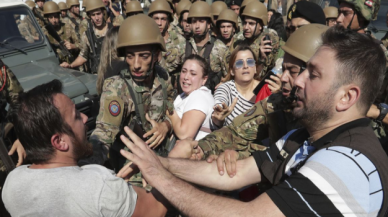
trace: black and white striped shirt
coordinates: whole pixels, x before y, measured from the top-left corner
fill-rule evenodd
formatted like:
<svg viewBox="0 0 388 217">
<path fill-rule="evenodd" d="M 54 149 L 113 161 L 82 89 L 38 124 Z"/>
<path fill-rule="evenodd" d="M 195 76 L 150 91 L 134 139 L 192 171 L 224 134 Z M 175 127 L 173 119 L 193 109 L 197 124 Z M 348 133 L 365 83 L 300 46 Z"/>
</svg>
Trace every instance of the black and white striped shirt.
<svg viewBox="0 0 388 217">
<path fill-rule="evenodd" d="M 237 103 L 232 112 L 229 116 L 225 119 L 224 126 L 226 126 L 232 123 L 233 119 L 239 115 L 244 113 L 254 105 L 254 100 L 248 100 L 243 97 L 238 91 L 235 85 L 235 80 L 231 80 L 219 86 L 216 90 L 214 96 L 216 106 L 217 105 L 221 105 L 223 101 L 229 107 L 232 103 L 233 99 L 237 97 L 238 99 Z"/>
</svg>

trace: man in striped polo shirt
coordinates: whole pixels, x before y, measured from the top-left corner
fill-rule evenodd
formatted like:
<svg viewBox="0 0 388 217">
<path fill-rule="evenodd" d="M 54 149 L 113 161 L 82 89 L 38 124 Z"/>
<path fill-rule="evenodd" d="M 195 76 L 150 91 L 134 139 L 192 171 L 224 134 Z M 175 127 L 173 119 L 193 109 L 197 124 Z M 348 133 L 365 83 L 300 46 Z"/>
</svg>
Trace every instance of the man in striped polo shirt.
<svg viewBox="0 0 388 217">
<path fill-rule="evenodd" d="M 383 80 L 386 61 L 384 54 L 378 43 L 369 36 L 361 34 L 337 26 L 329 29 L 322 37 L 323 44 L 309 61 L 306 68 L 295 80 L 297 100 L 292 113 L 305 127 L 288 133 L 267 151 L 254 153 L 252 157 L 237 162 L 236 166 L 237 174 L 218 176 L 216 163 L 210 163 L 178 159 L 157 158 L 145 143 L 127 129 L 129 135 L 134 143 L 123 137 L 122 139 L 133 153 L 122 151 L 124 155 L 140 168 L 145 179 L 158 190 L 176 207 L 188 216 L 386 216 L 388 204 L 388 159 L 373 131 L 366 116 L 367 111 L 375 98 Z M 242 202 L 209 194 L 196 189 L 181 179 L 200 185 L 222 190 L 232 190 L 260 182 L 268 182 L 272 187 L 251 202 Z M 126 167 L 117 175 L 124 176 L 132 169 Z"/>
</svg>

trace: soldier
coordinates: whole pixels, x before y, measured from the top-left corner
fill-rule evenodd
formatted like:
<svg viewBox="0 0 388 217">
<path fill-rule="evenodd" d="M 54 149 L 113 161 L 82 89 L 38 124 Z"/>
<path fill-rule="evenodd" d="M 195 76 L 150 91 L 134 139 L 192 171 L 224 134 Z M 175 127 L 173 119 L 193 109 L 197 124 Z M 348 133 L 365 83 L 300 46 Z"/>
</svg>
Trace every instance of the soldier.
<svg viewBox="0 0 388 217">
<path fill-rule="evenodd" d="M 370 33 L 365 31 L 370 22 L 377 19 L 377 15 L 380 7 L 380 1 L 349 0 L 340 0 L 339 2 L 340 6 L 339 11 L 339 15 L 337 19 L 337 23 L 347 28 L 362 34 L 368 34 Z M 382 125 L 386 114 L 386 110 L 388 111 L 388 66 L 387 67 L 384 80 L 379 93 L 376 99 L 368 112 L 367 116 L 372 119 L 372 126 L 374 129 L 375 133 L 384 147 L 385 150 L 388 151 L 388 144 L 387 129 L 386 131 L 387 125 L 386 124 Z M 388 60 L 388 51 L 382 43 L 381 47 L 384 51 Z"/>
<path fill-rule="evenodd" d="M 79 39 L 79 41 L 81 37 L 80 32 L 80 24 L 83 19 L 82 18 L 80 15 L 80 5 L 79 0 L 66 0 L 66 4 L 69 8 L 68 13 L 68 18 L 69 22 L 68 22 L 75 31 L 76 32 Z"/>
<path fill-rule="evenodd" d="M 23 92 L 23 89 L 18 81 L 16 77 L 10 69 L 3 63 L 0 58 L 0 140 L 4 140 L 7 129 L 9 125 L 6 120 L 6 115 L 7 111 L 5 110 L 7 103 L 10 104 L 15 103 L 19 95 L 19 94 Z M 6 168 L 2 158 L 6 158 L 9 153 L 0 153 L 0 190 L 2 190 L 4 182 L 7 176 L 7 172 L 11 172 L 9 171 L 13 168 Z M 3 216 L 10 216 L 5 210 L 3 206 L 3 201 L 0 197 L 0 215 Z M 19 148 L 16 148 L 16 144 L 21 146 L 19 142 L 15 142 L 14 148 L 13 146 L 12 149 L 13 150 L 17 149 L 19 157 L 22 162 L 23 154 L 25 158 L 25 152 L 24 154 L 19 151 Z M 13 161 L 9 158 L 3 160 Z M 9 155 L 10 155 L 14 152 L 10 152 Z"/>
<path fill-rule="evenodd" d="M 191 24 L 188 22 L 188 18 L 189 10 L 192 4 L 189 0 L 181 0 L 176 8 L 177 13 L 179 17 L 179 27 L 180 27 L 182 31 L 181 32 L 182 36 L 187 40 L 192 36 Z"/>
<path fill-rule="evenodd" d="M 273 144 L 290 130 L 295 129 L 299 126 L 294 119 L 291 113 L 292 104 L 294 100 L 295 86 L 294 81 L 299 74 L 306 68 L 306 64 L 321 44 L 321 34 L 326 31 L 329 27 L 319 24 L 309 24 L 294 32 L 283 47 L 285 54 L 283 64 L 283 75 L 281 76 L 282 86 L 282 92 L 270 95 L 267 99 L 257 102 L 251 109 L 235 118 L 231 124 L 211 133 L 204 138 L 198 141 L 192 141 L 186 140 L 180 141 L 170 153 L 169 157 L 191 157 L 192 147 L 199 147 L 204 154 L 203 158 L 207 158 L 211 155 L 218 155 L 227 149 L 236 150 L 239 154 L 239 159 L 247 158 L 253 152 L 266 150 L 267 144 L 263 140 L 269 138 L 269 145 Z"/>
<path fill-rule="evenodd" d="M 40 27 L 43 29 L 44 27 L 44 21 L 43 6 L 45 2 L 45 0 L 35 0 L 35 4 L 39 7 L 34 7 L 33 11 L 36 18 Z"/>
<path fill-rule="evenodd" d="M 201 56 L 206 59 L 209 63 L 211 67 L 212 72 L 209 76 L 206 85 L 213 92 L 216 85 L 218 85 L 222 77 L 226 75 L 226 70 L 223 63 L 223 58 L 227 51 L 227 48 L 222 41 L 211 36 L 210 31 L 210 27 L 212 24 L 211 8 L 206 2 L 198 1 L 193 3 L 189 11 L 188 20 L 191 24 L 193 33 L 193 37 L 186 41 L 186 46 L 185 55 L 186 57 L 192 54 L 197 54 Z"/>
<path fill-rule="evenodd" d="M 27 15 L 21 22 L 18 26 L 20 32 L 23 37 L 25 37 L 26 40 L 31 43 L 35 41 L 39 40 L 39 34 L 33 23 L 32 19 L 34 19 L 35 18 L 31 18 L 30 15 Z M 28 1 L 26 1 L 26 3 L 33 12 L 35 9 L 35 2 L 34 2 L 30 0 Z"/>
<path fill-rule="evenodd" d="M 64 45 L 72 54 L 76 56 L 78 54 L 80 45 L 78 38 L 75 31 L 69 24 L 60 22 L 60 10 L 58 5 L 54 2 L 50 1 L 45 3 L 44 8 L 44 15 L 46 19 L 47 17 L 48 22 L 52 25 L 59 36 L 64 43 Z M 54 36 L 53 36 L 48 33 L 46 33 L 50 43 L 55 50 L 58 56 L 60 63 L 64 62 L 69 63 L 71 61 L 67 55 L 65 55 L 65 51 L 59 45 L 60 42 L 56 40 Z"/>
<path fill-rule="evenodd" d="M 335 25 L 338 23 L 336 22 L 338 15 L 338 8 L 331 6 L 329 7 L 327 7 L 323 9 L 326 19 L 326 25 L 330 27 Z"/>
<path fill-rule="evenodd" d="M 170 24 L 173 19 L 172 14 L 170 10 L 169 4 L 164 0 L 156 0 L 151 4 L 149 9 L 148 14 L 157 24 L 160 32 L 164 40 L 166 47 L 166 52 L 162 52 L 162 66 L 165 65 L 165 69 L 170 73 L 173 84 L 178 89 L 178 81 L 177 77 L 180 72 L 180 68 L 183 61 L 185 49 L 185 44 L 186 40 L 179 34 L 173 29 L 169 28 Z"/>
<path fill-rule="evenodd" d="M 68 22 L 68 17 L 67 12 L 68 14 L 68 9 L 69 9 L 66 3 L 64 2 L 59 2 L 58 5 L 60 9 L 61 13 L 61 22 L 63 23 Z"/>
<path fill-rule="evenodd" d="M 124 20 L 124 18 L 120 13 L 121 9 L 119 4 L 117 3 L 112 3 L 112 1 L 110 0 L 109 7 L 108 7 L 110 12 L 111 10 L 111 15 L 108 20 L 108 22 L 111 22 L 113 26 L 120 26 Z"/>
<path fill-rule="evenodd" d="M 131 1 L 126 4 L 126 17 L 128 17 L 138 14 L 142 14 L 143 12 L 143 10 L 139 1 Z"/>
<path fill-rule="evenodd" d="M 292 6 L 288 15 L 290 20 L 291 20 L 290 29 L 290 33 L 294 32 L 295 30 L 304 25 L 306 25 L 312 23 L 317 23 L 321 24 L 326 25 L 325 14 L 320 6 L 315 3 L 307 1 L 299 1 Z"/>
<path fill-rule="evenodd" d="M 100 150 L 99 158 L 95 157 L 94 159 L 98 159 L 98 163 L 103 164 L 106 157 L 106 151 L 109 150 L 110 161 L 117 172 L 123 165 L 122 158 L 119 152 L 124 146 L 119 139 L 119 135 L 123 133 L 124 126 L 128 126 L 136 131 L 140 137 L 144 138 L 147 144 L 156 151 L 159 155 L 167 155 L 166 139 L 170 134 L 172 129 L 171 122 L 166 115 L 166 111 L 173 112 L 173 105 L 174 91 L 171 85 L 170 79 L 167 72 L 157 64 L 159 53 L 166 50 L 164 41 L 157 26 L 153 20 L 145 15 L 140 14 L 126 19 L 120 28 L 118 39 L 118 55 L 124 57 L 129 67 L 121 71 L 120 75 L 111 77 L 105 80 L 101 97 L 100 111 L 96 123 L 96 128 L 90 138 L 90 142 L 93 144 L 94 150 Z M 130 180 L 132 184 L 136 184 L 141 186 L 141 179 L 137 176 Z"/>
<path fill-rule="evenodd" d="M 242 21 L 239 15 L 240 15 L 241 0 L 232 0 L 228 5 L 229 8 L 236 13 L 237 16 L 238 14 L 238 29 L 235 30 L 238 32 L 239 32 L 243 29 L 242 22 Z"/>
<path fill-rule="evenodd" d="M 258 66 L 259 78 L 260 81 L 265 75 L 268 69 L 272 68 L 274 66 L 279 49 L 279 38 L 275 30 L 270 29 L 263 27 L 267 25 L 267 10 L 265 6 L 261 2 L 255 1 L 250 3 L 243 8 L 244 9 L 241 15 L 244 24 L 243 35 L 236 34 L 232 42 L 233 46 L 230 46 L 229 50 L 230 52 L 225 57 L 225 63 L 229 62 L 230 53 L 233 51 L 235 47 L 242 43 L 247 43 L 254 52 L 259 62 Z M 264 38 L 268 36 L 270 40 Z"/>
<path fill-rule="evenodd" d="M 86 6 L 86 11 L 90 19 L 88 19 L 88 27 L 81 37 L 81 48 L 78 58 L 71 63 L 62 63 L 61 66 L 65 68 L 76 68 L 84 64 L 89 60 L 90 65 L 89 69 L 90 73 L 94 74 L 97 73 L 99 62 L 102 43 L 107 32 L 112 26 L 112 24 L 106 22 L 107 17 L 104 3 L 100 0 L 96 0 L 94 1 L 90 1 Z"/>
<path fill-rule="evenodd" d="M 238 15 L 230 9 L 225 9 L 227 10 L 222 11 L 219 16 L 217 20 L 216 25 L 220 32 L 219 39 L 229 48 L 232 43 L 233 40 L 232 40 L 238 28 L 237 26 L 238 24 L 237 19 Z"/>
<path fill-rule="evenodd" d="M 211 6 L 212 20 L 212 24 L 214 25 L 211 25 L 212 35 L 216 37 L 219 36 L 219 30 L 216 26 L 216 24 L 218 17 L 223 10 L 227 9 L 227 5 L 222 1 L 215 1 Z"/>
</svg>

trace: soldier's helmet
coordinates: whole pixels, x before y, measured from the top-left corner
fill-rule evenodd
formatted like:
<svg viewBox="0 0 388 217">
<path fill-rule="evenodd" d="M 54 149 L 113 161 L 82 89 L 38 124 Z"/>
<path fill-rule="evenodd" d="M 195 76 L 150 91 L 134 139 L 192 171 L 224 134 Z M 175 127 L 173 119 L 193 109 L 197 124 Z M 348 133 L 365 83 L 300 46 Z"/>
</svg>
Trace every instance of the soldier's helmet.
<svg viewBox="0 0 388 217">
<path fill-rule="evenodd" d="M 310 24 L 302 26 L 298 29 L 292 34 L 290 36 L 287 41 L 285 45 L 282 46 L 282 49 L 287 53 L 307 63 L 308 61 L 314 54 L 322 43 L 321 38 L 322 33 L 323 33 L 330 27 L 320 24 Z"/>
<path fill-rule="evenodd" d="M 87 3 L 86 10 L 87 13 L 97 9 L 101 9 L 106 10 L 104 3 L 103 4 L 102 0 L 92 0 L 94 1 L 90 1 Z"/>
<path fill-rule="evenodd" d="M 126 4 L 126 14 L 127 16 L 132 13 L 143 13 L 143 10 L 139 1 L 131 1 Z"/>
<path fill-rule="evenodd" d="M 79 0 L 66 0 L 66 3 L 69 8 L 71 8 L 73 6 L 80 5 L 80 4 Z"/>
<path fill-rule="evenodd" d="M 218 28 L 221 24 L 221 23 L 227 21 L 232 23 L 236 31 L 237 31 L 238 20 L 238 16 L 235 12 L 230 9 L 226 9 L 221 12 L 218 18 L 216 23 Z"/>
<path fill-rule="evenodd" d="M 148 16 L 152 17 L 154 13 L 163 13 L 167 14 L 168 18 L 170 22 L 173 20 L 171 9 L 169 3 L 165 0 L 155 0 L 155 1 L 151 3 L 148 13 Z"/>
<path fill-rule="evenodd" d="M 264 26 L 266 26 L 268 21 L 267 9 L 266 6 L 262 3 L 258 1 L 254 1 L 254 2 L 249 3 L 244 10 L 241 16 L 242 19 L 246 16 L 262 20 Z"/>
<path fill-rule="evenodd" d="M 48 1 L 50 2 L 45 2 L 43 8 L 43 14 L 45 15 L 57 13 L 60 13 L 60 9 L 57 3 L 56 3 L 52 1 Z"/>
<path fill-rule="evenodd" d="M 363 17 L 368 21 L 376 20 L 377 18 L 378 12 L 380 8 L 380 0 L 338 0 L 339 4 L 341 4 L 341 2 L 345 2 L 350 4 L 353 5 L 356 11 L 362 14 Z"/>
<path fill-rule="evenodd" d="M 211 5 L 212 17 L 216 16 L 218 17 L 222 11 L 228 8 L 225 2 L 221 1 L 217 1 L 215 2 Z"/>
<path fill-rule="evenodd" d="M 243 11 L 248 4 L 252 2 L 255 2 L 255 0 L 244 0 L 241 5 L 239 13 L 240 17 L 241 15 L 243 12 Z"/>
<path fill-rule="evenodd" d="M 188 22 L 191 23 L 191 19 L 194 18 L 207 18 L 210 20 L 212 20 L 211 12 L 211 8 L 209 4 L 205 2 L 201 1 L 197 1 L 193 3 L 190 8 L 188 18 Z"/>
<path fill-rule="evenodd" d="M 82 7 L 84 11 L 86 8 L 86 7 L 88 0 L 83 0 L 82 3 Z"/>
<path fill-rule="evenodd" d="M 171 10 L 175 10 L 173 3 L 173 1 L 171 0 L 166 0 L 169 5 L 169 6 Z"/>
<path fill-rule="evenodd" d="M 118 55 L 122 57 L 125 56 L 125 48 L 130 46 L 149 45 L 157 45 L 160 51 L 166 51 L 166 48 L 164 40 L 155 21 L 151 18 L 146 15 L 142 14 L 137 14 L 139 15 L 132 16 L 124 20 L 120 27 L 118 35 L 117 47 Z"/>
<path fill-rule="evenodd" d="M 335 18 L 339 17 L 338 16 L 338 8 L 331 6 L 329 7 L 327 7 L 323 9 L 326 19 Z"/>
<path fill-rule="evenodd" d="M 34 4 L 36 3 L 30 0 L 29 0 L 25 2 L 32 11 L 33 7 L 34 9 L 36 5 Z"/>
<path fill-rule="evenodd" d="M 189 9 L 192 3 L 188 0 L 181 0 L 178 4 L 176 8 L 176 12 L 178 16 L 179 18 L 183 12 L 189 11 Z"/>
<path fill-rule="evenodd" d="M 66 10 L 68 10 L 69 9 L 66 3 L 64 2 L 59 2 L 58 5 L 61 11 Z"/>
</svg>

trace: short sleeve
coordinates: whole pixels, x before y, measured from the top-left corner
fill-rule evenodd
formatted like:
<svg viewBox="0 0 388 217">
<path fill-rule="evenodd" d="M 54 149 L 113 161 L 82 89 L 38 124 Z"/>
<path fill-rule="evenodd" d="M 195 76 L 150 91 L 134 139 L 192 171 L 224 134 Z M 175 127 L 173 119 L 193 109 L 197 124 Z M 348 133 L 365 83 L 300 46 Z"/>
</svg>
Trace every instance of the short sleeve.
<svg viewBox="0 0 388 217">
<path fill-rule="evenodd" d="M 193 110 L 198 110 L 202 112 L 206 115 L 211 111 L 214 104 L 214 100 L 209 90 L 207 89 L 205 90 L 201 88 L 191 93 L 187 102 L 184 108 L 183 113 Z"/>
<path fill-rule="evenodd" d="M 114 176 L 114 177 L 105 180 L 104 186 L 102 190 L 99 203 L 100 213 L 104 216 L 118 216 L 116 217 L 132 216 L 134 212 L 136 205 L 137 198 L 137 194 L 131 184 L 127 183 L 122 179 Z"/>
</svg>

